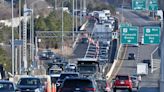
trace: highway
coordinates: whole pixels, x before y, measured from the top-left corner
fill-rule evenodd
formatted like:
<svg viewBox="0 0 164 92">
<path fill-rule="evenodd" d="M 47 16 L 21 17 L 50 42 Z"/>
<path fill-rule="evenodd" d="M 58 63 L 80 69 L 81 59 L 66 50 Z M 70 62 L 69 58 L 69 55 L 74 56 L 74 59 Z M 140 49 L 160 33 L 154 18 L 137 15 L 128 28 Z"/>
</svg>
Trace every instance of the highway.
<svg viewBox="0 0 164 92">
<path fill-rule="evenodd" d="M 127 48 L 125 57 L 123 59 L 122 67 L 120 69 L 118 73 L 119 74 L 123 74 L 136 75 L 136 67 L 137 63 L 141 62 L 144 59 L 151 59 L 151 54 L 155 49 L 158 45 L 141 45 L 138 47 L 129 47 Z M 150 72 L 150 68 L 149 70 L 149 74 L 147 76 L 143 76 L 142 78 L 141 87 L 139 92 L 159 92 L 158 86 L 159 87 L 158 83 L 159 77 L 159 69 L 157 70 L 152 74 Z M 139 31 L 139 41 L 141 41 L 141 37 L 143 33 L 142 31 L 142 27 L 144 26 L 148 26 L 153 24 L 154 26 L 159 24 L 155 23 L 157 22 L 153 23 L 152 21 L 147 18 L 143 19 L 143 17 L 139 16 L 139 15 L 132 12 L 128 10 L 123 10 L 123 14 L 126 19 L 124 19 L 130 23 L 132 23 L 132 25 L 139 26 L 140 26 Z M 131 53 L 135 53 L 136 59 L 134 60 L 127 60 L 128 58 L 128 54 Z M 120 91 L 123 92 L 127 92 L 125 91 Z M 120 9 L 119 10 L 121 13 Z"/>
<path fill-rule="evenodd" d="M 85 55 L 88 45 L 88 43 L 82 43 L 78 42 L 76 47 L 75 48 L 74 52 L 73 50 L 74 58 L 83 58 Z M 88 20 L 88 26 L 87 24 L 86 31 L 87 31 L 91 32 L 93 29 L 95 21 L 94 20 L 90 20 L 89 22 Z"/>
</svg>

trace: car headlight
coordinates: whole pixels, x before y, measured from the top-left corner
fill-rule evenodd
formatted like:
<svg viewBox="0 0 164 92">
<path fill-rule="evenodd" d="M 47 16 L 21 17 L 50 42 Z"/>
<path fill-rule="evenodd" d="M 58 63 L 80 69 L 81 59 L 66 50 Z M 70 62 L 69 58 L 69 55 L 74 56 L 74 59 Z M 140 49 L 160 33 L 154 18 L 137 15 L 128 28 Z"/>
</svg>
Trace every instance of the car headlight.
<svg viewBox="0 0 164 92">
<path fill-rule="evenodd" d="M 38 87 L 36 90 L 35 88 L 35 92 L 40 92 L 40 89 Z"/>
</svg>

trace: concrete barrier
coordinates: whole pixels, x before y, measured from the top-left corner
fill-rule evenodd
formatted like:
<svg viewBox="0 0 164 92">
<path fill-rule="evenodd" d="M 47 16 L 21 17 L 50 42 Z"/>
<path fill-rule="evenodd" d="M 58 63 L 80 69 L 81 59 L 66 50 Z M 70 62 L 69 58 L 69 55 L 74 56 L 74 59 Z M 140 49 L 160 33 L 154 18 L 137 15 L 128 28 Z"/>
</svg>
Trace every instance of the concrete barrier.
<svg viewBox="0 0 164 92">
<path fill-rule="evenodd" d="M 80 34 L 79 32 L 76 38 L 74 43 L 73 44 L 72 48 L 75 49 L 76 45 L 79 40 L 80 36 Z M 85 29 L 88 23 L 88 21 L 86 21 L 82 26 L 80 29 L 81 31 L 81 29 Z"/>
<path fill-rule="evenodd" d="M 118 50 L 117 57 L 114 61 L 108 73 L 107 73 L 106 78 L 108 81 L 111 77 L 114 69 L 115 68 L 119 58 L 121 54 L 121 49 L 122 45 L 120 45 Z"/>
</svg>

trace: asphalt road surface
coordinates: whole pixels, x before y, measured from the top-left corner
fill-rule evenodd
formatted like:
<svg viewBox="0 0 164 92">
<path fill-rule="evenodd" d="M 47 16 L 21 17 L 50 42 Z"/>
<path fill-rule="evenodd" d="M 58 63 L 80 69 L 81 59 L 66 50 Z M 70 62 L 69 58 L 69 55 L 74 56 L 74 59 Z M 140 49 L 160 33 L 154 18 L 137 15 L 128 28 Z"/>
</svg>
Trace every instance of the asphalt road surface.
<svg viewBox="0 0 164 92">
<path fill-rule="evenodd" d="M 120 69 L 120 70 L 118 74 L 125 74 L 134 75 L 136 74 L 136 70 L 137 66 L 136 68 L 137 63 L 141 62 L 144 59 L 151 59 L 151 54 L 155 49 L 158 45 L 141 45 L 138 47 L 128 47 L 126 53 L 122 66 Z M 142 78 L 141 87 L 139 91 L 140 92 L 159 92 L 159 88 L 157 87 L 159 87 L 158 83 L 159 77 L 159 70 L 157 70 L 153 73 L 154 74 L 150 73 L 150 68 L 149 70 L 149 74 L 147 76 L 143 76 Z M 139 34 L 140 38 L 139 36 L 139 41 L 141 41 L 141 37 L 143 34 L 142 28 L 143 26 L 147 26 L 151 25 L 152 27 L 153 23 L 155 27 L 157 23 L 151 22 L 153 21 L 146 19 L 148 18 L 143 19 L 145 18 L 140 16 L 139 15 L 132 12 L 128 10 L 123 10 L 124 14 L 124 16 L 128 22 L 132 23 L 133 25 L 140 26 Z M 134 60 L 127 60 L 129 52 L 130 53 L 135 53 L 136 59 Z M 120 92 L 127 92 L 129 91 L 120 90 L 122 91 L 117 91 Z M 135 92 L 135 90 L 133 91 Z"/>
<path fill-rule="evenodd" d="M 88 43 L 80 43 L 80 41 L 77 45 L 77 46 L 73 52 L 74 56 L 74 58 L 83 58 L 85 55 L 88 45 Z M 89 21 L 88 25 L 86 29 L 88 31 L 92 31 L 94 26 L 95 21 L 93 20 L 94 21 Z"/>
</svg>

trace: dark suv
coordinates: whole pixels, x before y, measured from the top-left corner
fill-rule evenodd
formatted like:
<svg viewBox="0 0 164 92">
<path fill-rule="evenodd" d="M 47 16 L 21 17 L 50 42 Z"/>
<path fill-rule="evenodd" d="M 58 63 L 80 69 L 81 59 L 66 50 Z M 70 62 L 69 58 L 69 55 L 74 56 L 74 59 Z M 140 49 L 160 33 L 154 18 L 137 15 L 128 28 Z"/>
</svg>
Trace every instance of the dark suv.
<svg viewBox="0 0 164 92">
<path fill-rule="evenodd" d="M 133 88 L 131 77 L 128 75 L 117 75 L 114 80 L 113 87 L 113 92 L 116 92 L 117 89 L 127 89 L 130 91 L 128 92 L 132 92 L 132 86 Z"/>
<path fill-rule="evenodd" d="M 57 88 L 59 88 L 64 80 L 65 78 L 74 77 L 79 77 L 79 73 L 75 72 L 63 72 L 65 73 L 61 73 L 59 78 L 58 79 L 56 83 Z"/>
<path fill-rule="evenodd" d="M 135 54 L 133 53 L 129 53 L 128 58 L 128 60 L 135 60 Z"/>
<path fill-rule="evenodd" d="M 95 88 L 97 88 L 96 83 L 94 80 L 86 78 L 66 78 L 63 82 L 63 83 L 59 89 L 59 91 L 57 92 L 100 92 Z"/>
</svg>

